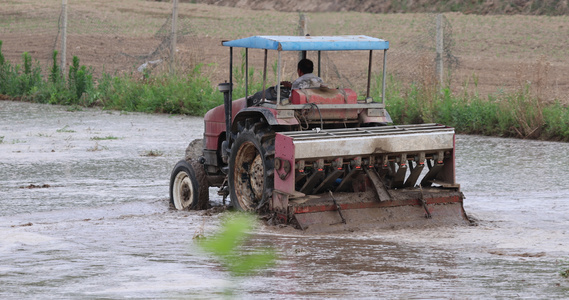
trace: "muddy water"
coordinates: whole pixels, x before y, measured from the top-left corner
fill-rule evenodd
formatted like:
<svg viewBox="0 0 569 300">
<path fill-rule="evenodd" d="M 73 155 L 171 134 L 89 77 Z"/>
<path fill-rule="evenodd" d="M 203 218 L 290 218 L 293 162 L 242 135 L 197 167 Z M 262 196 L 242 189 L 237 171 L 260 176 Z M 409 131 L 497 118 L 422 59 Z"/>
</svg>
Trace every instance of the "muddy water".
<svg viewBox="0 0 569 300">
<path fill-rule="evenodd" d="M 256 299 L 394 298 L 398 299 L 569 298 L 569 281 L 558 274 L 569 267 L 569 148 L 567 144 L 469 136 L 457 136 L 457 179 L 466 195 L 465 210 L 479 225 L 473 227 L 388 230 L 329 235 L 309 236 L 284 228 L 260 227 L 252 244 L 272 245 L 279 253 L 278 263 L 270 269 L 251 277 L 234 279 L 210 257 L 198 251 L 192 237 L 201 230 L 207 237 L 218 229 L 220 214 L 208 216 L 201 212 L 180 212 L 169 210 L 167 203 L 169 173 L 190 140 L 201 137 L 203 122 L 200 118 L 84 110 L 69 112 L 63 107 L 0 101 L 0 201 L 0 299 L 115 299 L 120 298 L 203 299 L 224 297 L 229 290 L 235 298 Z M 216 205 L 222 201 L 211 188 L 210 195 Z M 150 150 L 160 156 L 148 156 Z"/>
</svg>

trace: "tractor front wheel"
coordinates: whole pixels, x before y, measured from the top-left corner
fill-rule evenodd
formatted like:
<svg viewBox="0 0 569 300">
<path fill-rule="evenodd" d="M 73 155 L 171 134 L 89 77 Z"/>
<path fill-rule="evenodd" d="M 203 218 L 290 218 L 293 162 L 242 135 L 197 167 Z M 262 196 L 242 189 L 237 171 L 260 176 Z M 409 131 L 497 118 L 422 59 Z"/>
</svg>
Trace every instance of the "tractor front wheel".
<svg viewBox="0 0 569 300">
<path fill-rule="evenodd" d="M 170 186 L 170 200 L 171 202 L 177 210 L 194 209 L 198 202 L 198 183 L 193 169 L 187 161 L 181 160 L 176 165 L 171 173 Z"/>
</svg>

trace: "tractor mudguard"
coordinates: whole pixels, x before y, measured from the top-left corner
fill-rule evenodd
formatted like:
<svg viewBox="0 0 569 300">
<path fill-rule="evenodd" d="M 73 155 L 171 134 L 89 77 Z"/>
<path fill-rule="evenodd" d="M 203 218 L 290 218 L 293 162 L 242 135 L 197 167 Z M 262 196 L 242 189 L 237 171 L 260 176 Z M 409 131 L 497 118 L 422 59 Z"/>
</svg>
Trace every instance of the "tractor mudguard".
<svg viewBox="0 0 569 300">
<path fill-rule="evenodd" d="M 293 112 L 288 113 L 284 114 L 282 110 L 279 111 L 275 109 L 264 107 L 250 107 L 240 110 L 235 116 L 233 122 L 232 131 L 236 132 L 238 122 L 244 120 L 248 118 L 261 117 L 265 119 L 267 123 L 272 126 L 281 125 L 299 125 L 298 120 L 294 116 Z"/>
</svg>

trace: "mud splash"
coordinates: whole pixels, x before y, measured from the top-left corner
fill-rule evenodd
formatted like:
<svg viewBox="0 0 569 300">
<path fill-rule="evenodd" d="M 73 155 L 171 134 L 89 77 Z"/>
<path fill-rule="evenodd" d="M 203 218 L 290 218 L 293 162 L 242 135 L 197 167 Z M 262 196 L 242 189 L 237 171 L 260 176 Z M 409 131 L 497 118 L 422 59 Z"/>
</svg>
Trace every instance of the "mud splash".
<svg viewBox="0 0 569 300">
<path fill-rule="evenodd" d="M 188 142 L 202 136 L 203 122 L 201 118 L 109 112 L 92 109 L 70 113 L 63 107 L 0 101 L 0 173 L 0 299 L 151 298 L 169 299 L 230 297 L 252 299 L 405 298 L 435 299 L 446 298 L 474 299 L 485 298 L 569 298 L 569 281 L 558 274 L 569 267 L 569 189 L 569 171 L 562 167 L 569 162 L 568 144 L 468 136 L 457 136 L 457 180 L 466 196 L 465 210 L 479 225 L 420 229 L 375 230 L 329 235 L 308 235 L 290 228 L 260 226 L 249 246 L 272 245 L 280 253 L 277 265 L 258 274 L 243 278 L 233 278 L 210 257 L 198 251 L 193 239 L 196 234 L 212 235 L 219 226 L 221 212 L 180 212 L 171 210 L 167 202 L 169 173 L 176 162 L 183 157 Z M 212 188 L 209 196 L 217 206 L 222 201 Z M 163 155 L 154 157 L 143 155 L 152 150 Z M 49 188 L 20 188 L 45 185 Z"/>
</svg>

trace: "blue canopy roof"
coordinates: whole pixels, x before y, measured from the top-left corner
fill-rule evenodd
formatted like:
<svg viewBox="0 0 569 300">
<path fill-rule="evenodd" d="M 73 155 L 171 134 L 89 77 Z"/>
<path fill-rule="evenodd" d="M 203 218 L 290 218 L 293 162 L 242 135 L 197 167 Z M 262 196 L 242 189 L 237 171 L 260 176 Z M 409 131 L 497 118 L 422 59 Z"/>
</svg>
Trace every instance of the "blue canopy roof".
<svg viewBox="0 0 569 300">
<path fill-rule="evenodd" d="M 254 36 L 241 39 L 223 42 L 224 46 L 234 47 L 289 51 L 331 51 L 354 50 L 385 50 L 389 48 L 389 42 L 384 40 L 362 35 L 350 35 L 346 36 Z"/>
</svg>

